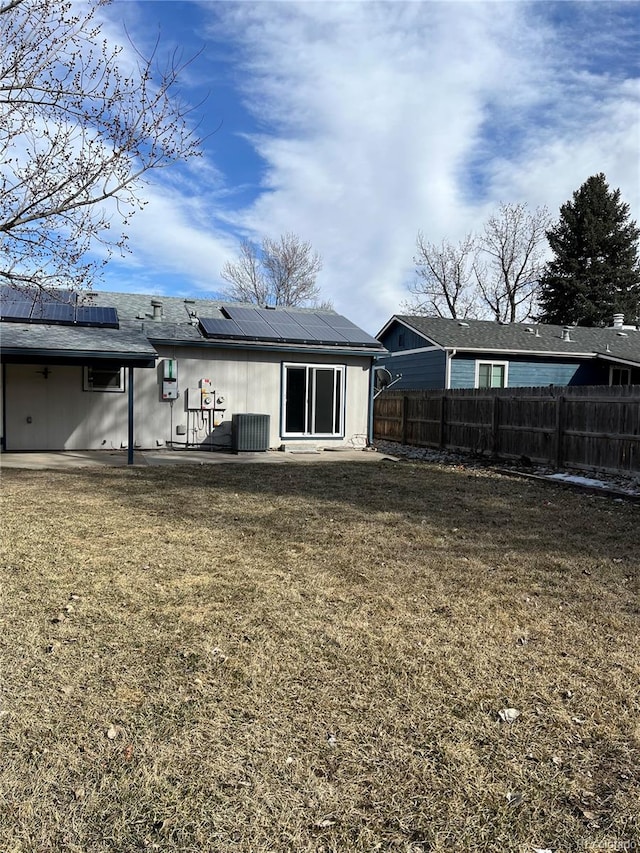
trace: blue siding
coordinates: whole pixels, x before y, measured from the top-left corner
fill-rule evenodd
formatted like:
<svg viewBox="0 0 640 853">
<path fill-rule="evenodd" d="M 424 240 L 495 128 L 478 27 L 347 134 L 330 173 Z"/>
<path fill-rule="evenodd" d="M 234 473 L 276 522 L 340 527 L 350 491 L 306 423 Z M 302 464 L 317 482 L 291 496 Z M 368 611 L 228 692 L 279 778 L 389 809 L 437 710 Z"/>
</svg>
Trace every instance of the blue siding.
<svg viewBox="0 0 640 853">
<path fill-rule="evenodd" d="M 475 383 L 475 357 L 471 358 L 464 356 L 454 356 L 451 361 L 450 387 L 453 389 L 464 388 L 473 388 Z"/>
<path fill-rule="evenodd" d="M 432 344 L 424 338 L 413 331 L 398 323 L 394 322 L 387 332 L 379 339 L 384 346 L 391 352 L 421 348 L 428 346 Z M 401 342 L 401 335 L 403 337 Z"/>
<path fill-rule="evenodd" d="M 608 384 L 609 378 L 608 367 L 594 361 L 585 362 L 553 359 L 546 357 L 506 356 L 502 354 L 459 354 L 453 358 L 451 368 L 451 388 L 474 388 L 476 361 L 485 361 L 508 362 L 508 387 L 539 387 L 549 385 L 577 385 Z"/>
<path fill-rule="evenodd" d="M 432 351 L 392 357 L 382 357 L 376 361 L 376 365 L 384 365 L 394 377 L 398 374 L 402 374 L 402 379 L 394 384 L 393 389 L 436 389 L 443 388 L 445 384 L 446 362 L 445 353 L 441 350 L 432 350 Z"/>
</svg>

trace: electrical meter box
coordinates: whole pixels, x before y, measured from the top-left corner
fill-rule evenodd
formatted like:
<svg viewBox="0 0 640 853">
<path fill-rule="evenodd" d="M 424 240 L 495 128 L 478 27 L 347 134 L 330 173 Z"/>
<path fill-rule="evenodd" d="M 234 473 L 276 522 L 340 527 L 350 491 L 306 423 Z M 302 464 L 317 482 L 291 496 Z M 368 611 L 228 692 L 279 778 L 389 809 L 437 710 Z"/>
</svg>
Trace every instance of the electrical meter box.
<svg viewBox="0 0 640 853">
<path fill-rule="evenodd" d="M 179 394 L 178 388 L 177 371 L 177 359 L 164 359 L 163 364 L 162 396 L 162 400 L 169 401 L 177 399 Z"/>
<path fill-rule="evenodd" d="M 187 390 L 187 409 L 191 411 L 200 411 L 202 402 L 202 393 L 200 388 L 189 387 Z"/>
<path fill-rule="evenodd" d="M 201 410 L 213 410 L 215 407 L 215 393 L 210 379 L 200 379 L 201 401 Z"/>
</svg>

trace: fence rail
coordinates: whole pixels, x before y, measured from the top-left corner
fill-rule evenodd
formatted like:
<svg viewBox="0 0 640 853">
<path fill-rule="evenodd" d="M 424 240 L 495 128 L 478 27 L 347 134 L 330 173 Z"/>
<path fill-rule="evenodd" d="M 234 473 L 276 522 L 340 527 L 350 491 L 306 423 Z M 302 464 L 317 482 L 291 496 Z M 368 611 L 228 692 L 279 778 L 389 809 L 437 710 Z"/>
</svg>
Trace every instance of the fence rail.
<svg viewBox="0 0 640 853">
<path fill-rule="evenodd" d="M 377 397 L 374 404 L 373 439 L 397 442 L 408 445 L 475 452 L 506 459 L 529 458 L 532 462 L 614 473 L 640 473 L 640 386 L 567 387 L 511 389 L 473 389 L 424 391 L 388 390 Z"/>
</svg>

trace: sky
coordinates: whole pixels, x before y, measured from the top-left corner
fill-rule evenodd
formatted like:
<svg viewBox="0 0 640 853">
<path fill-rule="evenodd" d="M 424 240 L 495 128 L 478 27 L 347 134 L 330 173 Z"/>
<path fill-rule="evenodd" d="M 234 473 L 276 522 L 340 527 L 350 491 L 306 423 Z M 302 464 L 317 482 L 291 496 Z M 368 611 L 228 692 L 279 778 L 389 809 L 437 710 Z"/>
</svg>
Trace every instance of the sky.
<svg viewBox="0 0 640 853">
<path fill-rule="evenodd" d="M 321 255 L 320 297 L 371 334 L 378 332 L 409 296 L 408 285 L 415 280 L 414 254 L 419 230 L 430 243 L 457 242 L 470 232 L 478 232 L 502 203 L 526 204 L 531 211 L 545 205 L 556 221 L 561 207 L 589 176 L 603 172 L 611 188 L 619 188 L 633 219 L 640 220 L 640 2 L 578 2 L 460 2 L 341 0 L 118 0 L 103 9 L 106 36 L 123 41 L 125 29 L 137 49 L 148 52 L 159 38 L 159 58 L 177 49 L 189 63 L 182 76 L 180 97 L 194 108 L 190 116 L 203 140 L 201 158 L 152 172 L 142 194 L 147 203 L 127 228 L 131 253 L 111 260 L 97 289 L 198 297 L 221 297 L 226 284 L 219 274 L 226 262 L 236 260 L 240 242 L 295 233 Z"/>
</svg>

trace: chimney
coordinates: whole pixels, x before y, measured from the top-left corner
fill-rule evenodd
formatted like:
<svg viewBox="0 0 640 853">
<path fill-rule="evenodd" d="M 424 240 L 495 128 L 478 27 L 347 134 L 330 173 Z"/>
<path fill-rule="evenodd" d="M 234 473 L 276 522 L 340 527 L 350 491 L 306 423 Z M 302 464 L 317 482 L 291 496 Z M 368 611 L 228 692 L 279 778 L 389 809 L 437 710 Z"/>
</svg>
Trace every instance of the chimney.
<svg viewBox="0 0 640 853">
<path fill-rule="evenodd" d="M 158 300 L 152 299 L 151 304 L 153 311 L 153 320 L 158 321 L 162 320 L 163 314 L 163 307 L 162 302 Z"/>
<path fill-rule="evenodd" d="M 613 328 L 621 329 L 624 325 L 624 314 L 620 313 L 613 314 Z"/>
<path fill-rule="evenodd" d="M 572 340 L 570 336 L 571 328 L 567 326 L 563 328 L 562 333 L 562 340 L 565 341 L 571 342 L 571 339 Z"/>
</svg>

